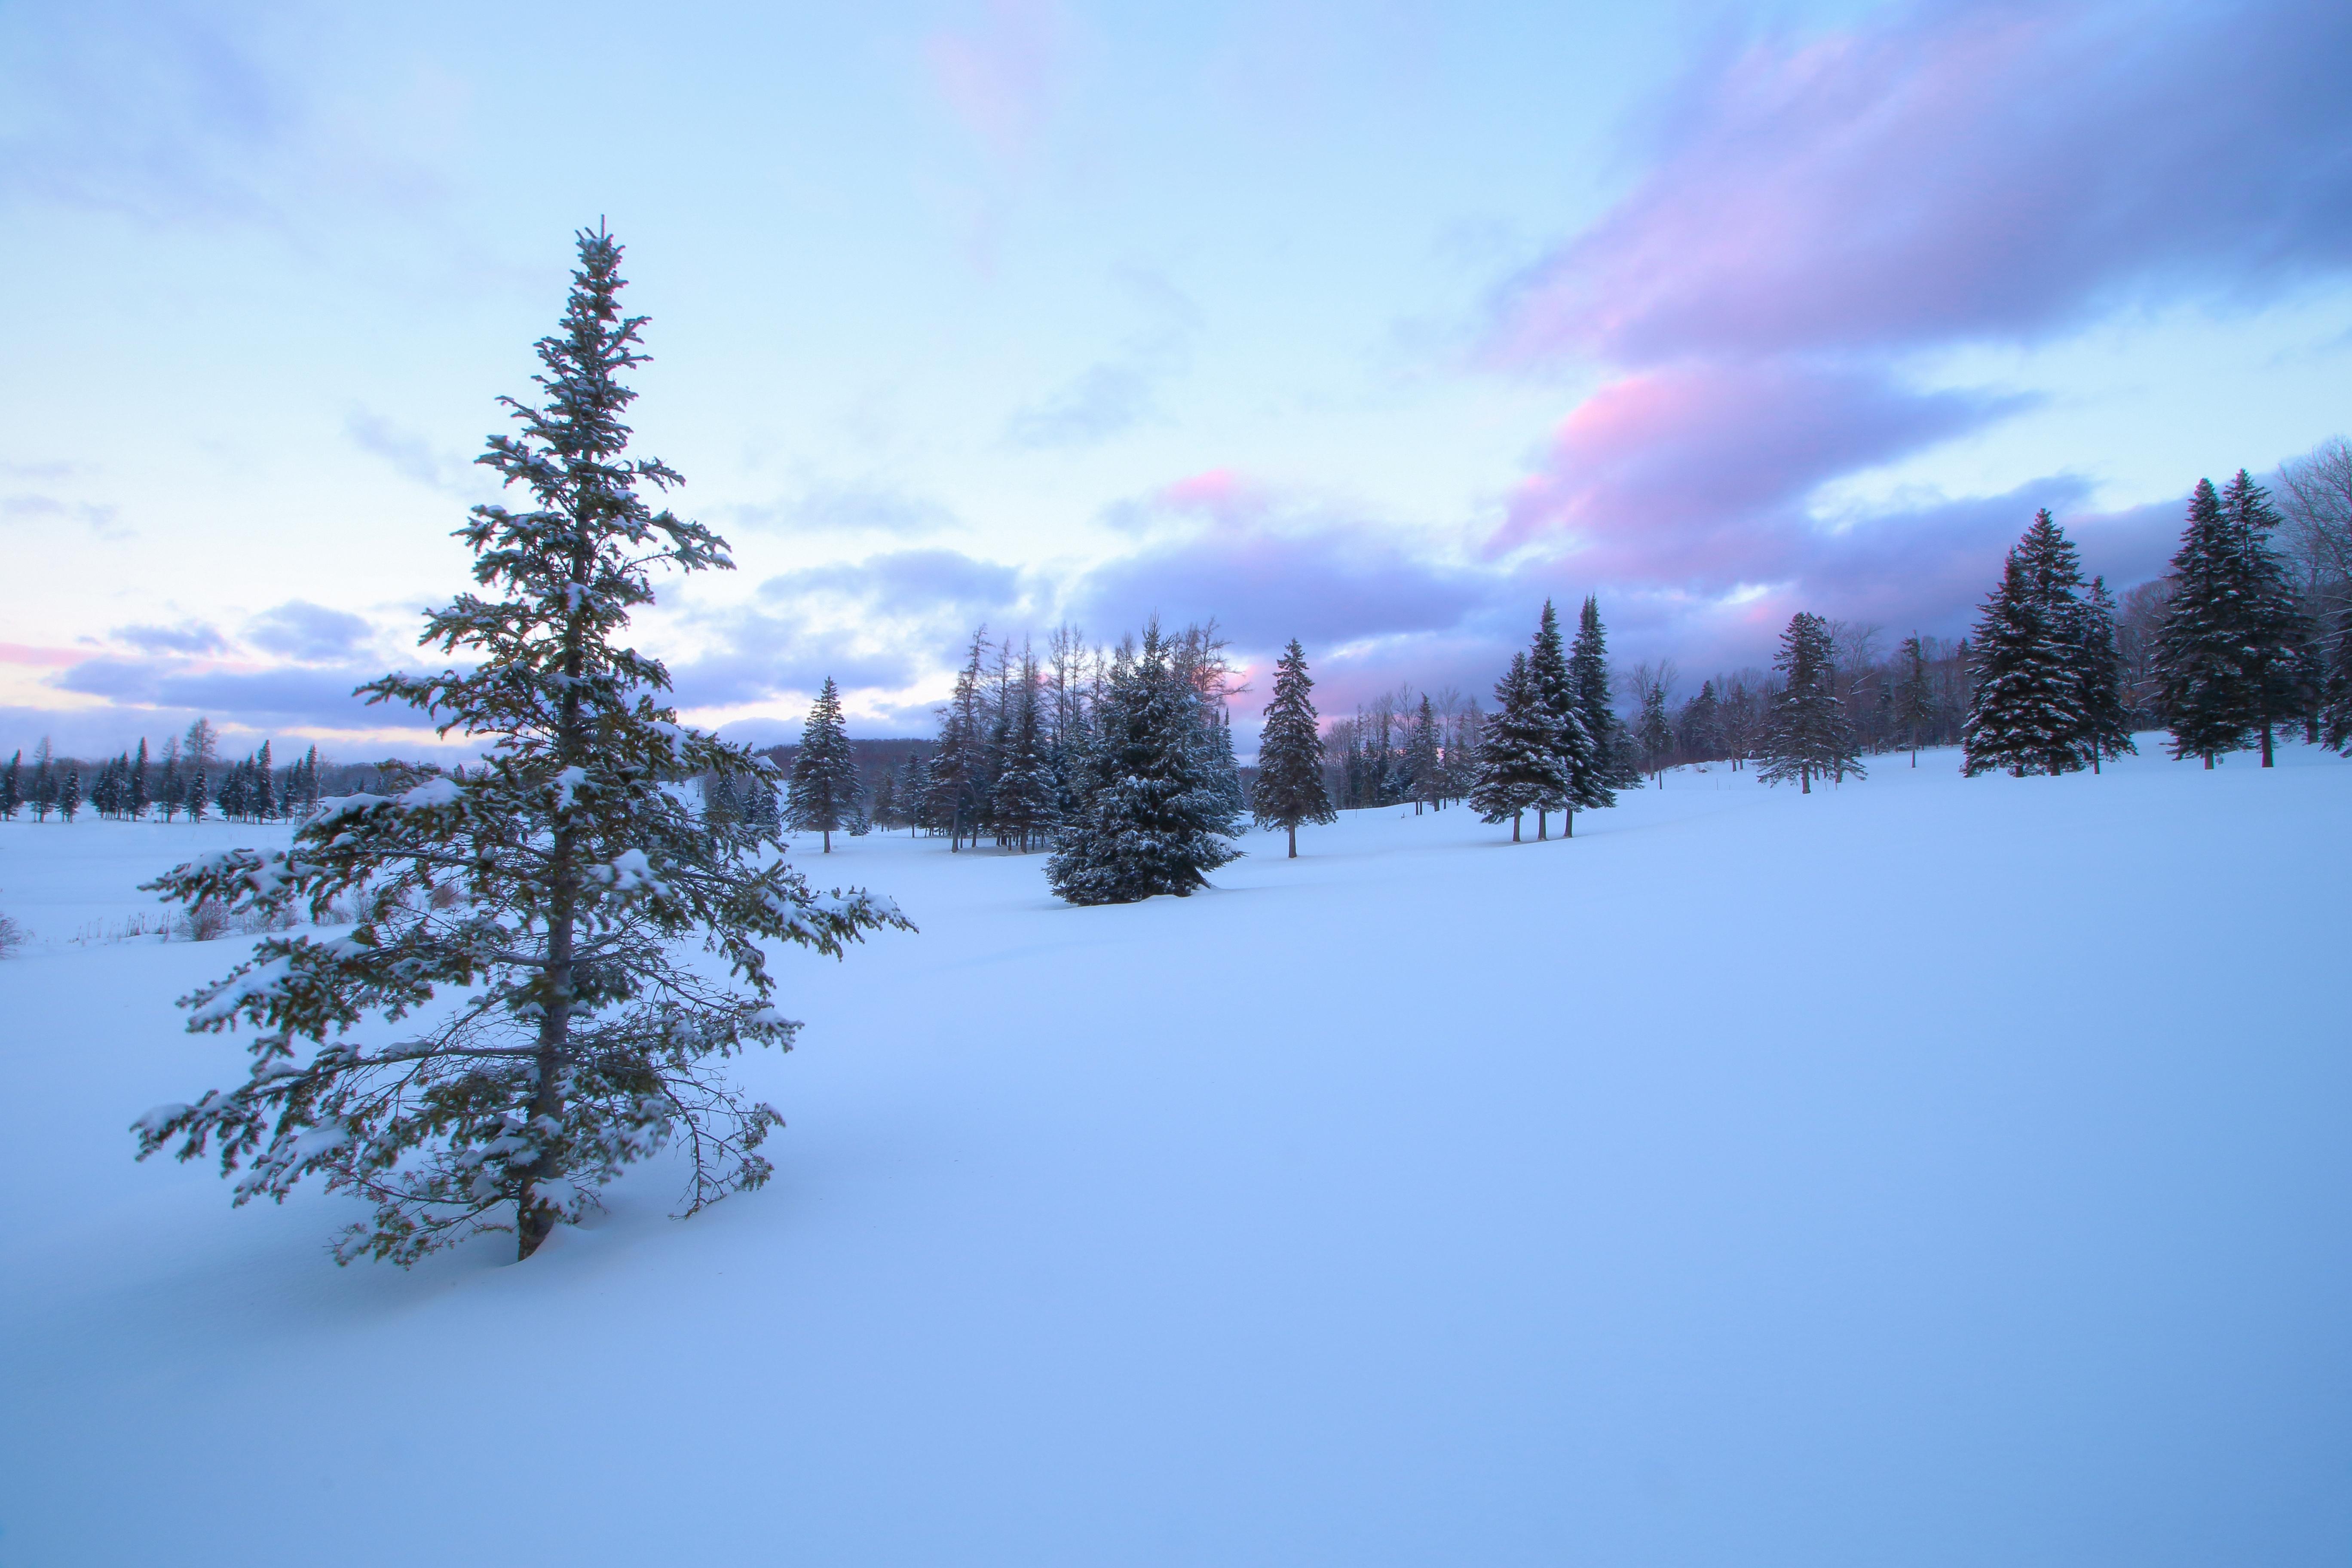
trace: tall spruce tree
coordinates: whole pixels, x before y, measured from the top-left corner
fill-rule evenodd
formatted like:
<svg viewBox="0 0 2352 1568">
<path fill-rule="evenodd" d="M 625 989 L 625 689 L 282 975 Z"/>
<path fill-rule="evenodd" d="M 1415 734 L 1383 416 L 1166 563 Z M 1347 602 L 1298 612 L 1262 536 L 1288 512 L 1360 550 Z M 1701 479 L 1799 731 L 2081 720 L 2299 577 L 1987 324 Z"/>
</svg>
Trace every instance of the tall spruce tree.
<svg viewBox="0 0 2352 1568">
<path fill-rule="evenodd" d="M 1666 689 L 1663 679 L 1654 678 L 1642 683 L 1641 704 L 1635 737 L 1641 752 L 1643 764 L 1662 788 L 1664 772 L 1672 760 L 1676 738 L 1669 714 Z"/>
<path fill-rule="evenodd" d="M 2352 607 L 2338 612 L 2338 623 L 2329 652 L 2328 668 L 2323 690 L 2320 715 L 2323 743 L 2343 754 L 2352 755 Z"/>
<path fill-rule="evenodd" d="M 1035 662 L 1024 657 L 1017 683 L 1010 697 L 1011 711 L 1004 729 L 1004 741 L 991 794 L 989 816 L 997 833 L 1022 854 L 1050 841 L 1058 817 L 1059 785 L 1049 753 L 1048 738 Z"/>
<path fill-rule="evenodd" d="M 694 775 L 751 776 L 763 765 L 749 752 L 676 722 L 664 666 L 618 641 L 633 610 L 652 601 L 651 566 L 693 571 L 729 566 L 723 540 L 645 499 L 680 481 L 662 462 L 628 458 L 625 371 L 642 363 L 640 320 L 621 315 L 620 247 L 602 229 L 579 235 L 579 264 L 560 330 L 540 342 L 541 405 L 503 399 L 521 431 L 492 437 L 481 462 L 532 498 L 528 510 L 478 505 L 461 531 L 487 597 L 467 593 L 428 616 L 423 640 L 470 662 L 428 677 L 388 676 L 361 689 L 372 701 L 407 703 L 488 750 L 485 763 L 460 776 L 384 769 L 383 793 L 342 796 L 297 831 L 290 851 L 236 850 L 180 867 L 152 886 L 192 907 L 211 899 L 269 918 L 304 902 L 323 921 L 340 898 L 359 900 L 361 920 L 347 935 L 264 937 L 250 960 L 187 998 L 192 1031 L 251 1026 L 252 1075 L 243 1084 L 148 1112 L 134 1124 L 142 1158 L 177 1143 L 183 1160 L 215 1148 L 238 1201 L 286 1195 L 308 1175 L 374 1203 L 373 1220 L 343 1232 L 335 1253 L 404 1263 L 474 1232 L 511 1229 L 527 1258 L 559 1224 L 578 1221 L 624 1166 L 675 1143 L 688 1171 L 684 1212 L 764 1182 L 770 1167 L 756 1151 L 779 1115 L 727 1083 L 723 1059 L 752 1046 L 787 1047 L 797 1027 L 776 1008 L 767 944 L 792 942 L 835 955 L 867 931 L 907 923 L 888 902 L 855 891 L 817 898 L 785 863 L 743 835 L 711 833 L 672 787 Z M 720 965 L 682 963 L 676 946 L 697 939 Z M 392 1037 L 364 1038 L 372 1016 Z"/>
<path fill-rule="evenodd" d="M 845 730 L 836 684 L 828 675 L 805 722 L 800 748 L 792 766 L 787 822 L 796 831 L 821 833 L 824 853 L 830 853 L 830 833 L 845 828 L 856 812 L 861 788 Z"/>
<path fill-rule="evenodd" d="M 1605 731 L 1596 732 L 1589 723 L 1579 679 L 1567 654 L 1554 605 L 1546 599 L 1528 655 L 1528 686 L 1534 703 L 1528 719 L 1539 727 L 1549 766 L 1538 771 L 1538 791 L 1527 804 L 1538 816 L 1538 840 L 1548 838 L 1547 813 L 1556 810 L 1563 815 L 1563 837 L 1572 837 L 1573 811 L 1579 805 L 1613 805 L 1613 796 L 1605 799 Z"/>
<path fill-rule="evenodd" d="M 1937 695 L 1922 639 L 1916 632 L 1904 639 L 1899 651 L 1899 673 L 1895 689 L 1893 719 L 1903 735 L 1910 756 L 1910 765 L 1916 770 L 1921 733 L 1932 730 L 1937 716 Z"/>
<path fill-rule="evenodd" d="M 2003 769 L 2014 776 L 2063 773 L 2082 768 L 2090 760 L 2089 719 L 2084 700 L 2081 619 L 2075 592 L 2083 583 L 2074 548 L 2044 508 L 2006 557 L 2001 582 L 1988 598 L 1974 632 L 1974 700 L 1962 731 L 1966 775 Z"/>
<path fill-rule="evenodd" d="M 2083 747 L 2095 773 L 2100 772 L 2103 760 L 2137 752 L 2123 689 L 2123 668 L 2117 637 L 2116 603 L 2101 576 L 2095 576 L 2077 609 L 2076 641 L 2079 657 L 2078 676 L 2084 717 Z"/>
<path fill-rule="evenodd" d="M 77 817 L 81 801 L 81 782 L 78 766 L 68 762 L 57 786 L 56 805 L 63 821 L 70 825 Z"/>
<path fill-rule="evenodd" d="M 2273 731 L 2279 724 L 2299 722 L 2318 705 L 2323 674 L 2309 625 L 2284 560 L 2271 542 L 2284 520 L 2271 501 L 2269 492 L 2241 468 L 2223 493 L 2222 503 L 2235 551 L 2234 573 L 2242 584 L 2242 654 L 2255 699 L 2262 767 L 2274 765 Z"/>
<path fill-rule="evenodd" d="M 1297 830 L 1299 826 L 1337 821 L 1325 782 L 1325 748 L 1311 695 L 1313 685 L 1301 643 L 1293 637 L 1277 661 L 1272 699 L 1264 711 L 1257 774 L 1253 797 L 1254 820 L 1260 828 L 1281 828 L 1287 833 L 1287 858 L 1297 858 Z"/>
<path fill-rule="evenodd" d="M 5 773 L 0 773 L 0 821 L 12 820 L 23 805 L 22 755 L 20 747 L 13 755 Z"/>
<path fill-rule="evenodd" d="M 1495 690 L 1497 710 L 1484 726 L 1475 777 L 1468 795 L 1468 803 L 1486 823 L 1512 822 L 1514 843 L 1522 841 L 1521 820 L 1526 810 L 1545 809 L 1567 796 L 1567 784 L 1558 742 L 1558 718 L 1534 676 L 1528 653 L 1519 652 Z"/>
<path fill-rule="evenodd" d="M 1237 829 L 1225 781 L 1217 774 L 1214 737 L 1208 733 L 1199 692 L 1174 665 L 1174 649 L 1156 623 L 1148 626 L 1137 656 L 1116 668 L 1094 713 L 1095 738 L 1084 760 L 1078 808 L 1066 822 L 1045 873 L 1052 890 L 1071 903 L 1084 905 L 1133 901 L 1160 894 L 1185 896 L 1208 884 L 1205 874 L 1242 853 L 1228 841 Z"/>
<path fill-rule="evenodd" d="M 1764 757 L 1759 778 L 1770 784 L 1798 779 L 1801 793 L 1809 794 L 1811 776 L 1847 773 L 1865 778 L 1849 717 L 1833 686 L 1834 641 L 1827 623 L 1819 616 L 1799 611 L 1785 629 L 1774 667 L 1783 674 L 1782 688 L 1771 695 L 1764 738 Z"/>
<path fill-rule="evenodd" d="M 1631 737 L 1614 711 L 1604 629 L 1598 612 L 1597 598 L 1589 595 L 1580 606 L 1578 631 L 1569 652 L 1569 710 L 1582 731 L 1582 739 L 1570 747 L 1575 755 L 1562 754 L 1569 792 L 1564 835 L 1573 837 L 1573 814 L 1576 809 L 1604 809 L 1617 805 L 1615 791 L 1640 784 L 1639 763 Z"/>
<path fill-rule="evenodd" d="M 2249 616 L 2243 551 L 2210 479 L 2200 479 L 2193 491 L 2182 542 L 2172 561 L 2172 592 L 2157 640 L 2158 704 L 2172 735 L 2170 750 L 2176 760 L 2196 755 L 2210 769 L 2217 756 L 2247 746 L 2259 727 L 2265 702 L 2246 649 Z"/>
</svg>

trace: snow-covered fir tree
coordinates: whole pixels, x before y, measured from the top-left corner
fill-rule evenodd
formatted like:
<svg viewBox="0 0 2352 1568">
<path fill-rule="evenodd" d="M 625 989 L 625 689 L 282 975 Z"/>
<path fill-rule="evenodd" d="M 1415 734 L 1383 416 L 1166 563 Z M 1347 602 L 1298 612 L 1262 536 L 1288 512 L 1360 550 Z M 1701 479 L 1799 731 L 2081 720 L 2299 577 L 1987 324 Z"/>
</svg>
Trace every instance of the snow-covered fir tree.
<svg viewBox="0 0 2352 1568">
<path fill-rule="evenodd" d="M 2250 615 L 2245 577 L 2247 560 L 2219 494 L 2209 479 L 2200 479 L 2192 493 L 2183 540 L 2172 561 L 2171 594 L 2157 640 L 2158 702 L 2171 732 L 2170 751 L 2176 759 L 2198 755 L 2210 770 L 2216 756 L 2248 746 L 2259 727 L 2265 704 L 2257 674 L 2247 656 Z"/>
<path fill-rule="evenodd" d="M 1714 680 L 1703 679 L 1699 692 L 1685 701 L 1676 718 L 1677 741 L 1684 755 L 1696 762 L 1712 762 L 1724 754 L 1719 700 Z"/>
<path fill-rule="evenodd" d="M 684 1212 L 764 1182 L 771 1168 L 756 1151 L 780 1117 L 726 1081 L 724 1058 L 749 1047 L 788 1047 L 797 1026 L 777 1009 L 767 944 L 791 942 L 836 955 L 868 931 L 907 923 L 888 902 L 855 890 L 816 897 L 778 855 L 742 834 L 711 832 L 677 788 L 694 776 L 746 777 L 763 765 L 747 751 L 677 723 L 665 668 L 617 640 L 634 609 L 652 602 L 651 567 L 690 572 L 730 565 L 721 539 L 646 499 L 680 480 L 659 460 L 627 458 L 629 391 L 617 377 L 642 361 L 639 319 L 621 314 L 620 247 L 602 229 L 579 235 L 579 264 L 560 330 L 540 342 L 541 404 L 504 400 L 521 429 L 493 437 L 481 461 L 531 497 L 528 510 L 478 505 L 461 531 L 481 587 L 428 616 L 424 641 L 468 660 L 436 676 L 388 676 L 362 689 L 371 700 L 410 704 L 489 752 L 465 776 L 386 767 L 380 792 L 339 797 L 297 832 L 290 851 L 236 850 L 180 867 L 154 886 L 192 907 L 215 900 L 263 918 L 302 905 L 326 921 L 339 900 L 357 900 L 361 918 L 348 935 L 265 937 L 247 963 L 186 998 L 193 1031 L 251 1027 L 252 1073 L 244 1083 L 149 1112 L 134 1125 L 142 1158 L 174 1146 L 183 1160 L 216 1151 L 238 1201 L 285 1195 L 309 1176 L 373 1203 L 373 1218 L 343 1233 L 335 1255 L 409 1261 L 483 1230 L 512 1230 L 526 1258 L 558 1225 L 579 1220 L 624 1166 L 675 1144 L 688 1171 Z M 698 940 L 719 964 L 681 963 L 677 945 Z"/>
<path fill-rule="evenodd" d="M 2336 634 L 2329 649 L 2328 668 L 2322 693 L 2320 719 L 2322 742 L 2344 754 L 2352 755 L 2352 606 L 2339 612 Z"/>
<path fill-rule="evenodd" d="M 1287 858 L 1297 858 L 1297 827 L 1305 825 L 1322 825 L 1337 821 L 1325 782 L 1325 746 L 1311 693 L 1314 687 L 1301 643 L 1293 637 L 1276 663 L 1272 700 L 1264 710 L 1257 773 L 1253 800 L 1255 821 L 1262 828 L 1281 828 L 1287 834 Z"/>
<path fill-rule="evenodd" d="M 1227 780 L 1219 776 L 1215 735 L 1204 720 L 1200 693 L 1174 662 L 1176 651 L 1155 623 L 1149 625 L 1135 656 L 1116 667 L 1093 714 L 1094 739 L 1081 765 L 1080 805 L 1064 826 L 1045 872 L 1055 893 L 1075 904 L 1129 902 L 1163 893 L 1182 896 L 1208 884 L 1205 874 L 1241 854 L 1229 840 L 1237 830 Z"/>
<path fill-rule="evenodd" d="M 1672 761 L 1676 741 L 1669 711 L 1667 688 L 1663 676 L 1654 675 L 1640 683 L 1640 708 L 1634 733 L 1644 768 L 1663 786 L 1663 773 Z"/>
<path fill-rule="evenodd" d="M 1850 773 L 1865 778 L 1847 711 L 1833 686 L 1834 642 L 1828 624 L 1819 616 L 1799 611 L 1784 631 L 1774 668 L 1782 673 L 1783 684 L 1770 698 L 1759 780 L 1772 784 L 1796 779 L 1808 795 L 1812 776 Z"/>
<path fill-rule="evenodd" d="M 1596 807 L 1615 804 L 1605 780 L 1606 762 L 1601 747 L 1605 732 L 1598 734 L 1588 721 L 1576 671 L 1571 668 L 1554 605 L 1546 599 L 1528 656 L 1528 683 L 1535 706 L 1530 719 L 1542 729 L 1551 765 L 1540 774 L 1545 785 L 1528 804 L 1538 814 L 1539 840 L 1548 837 L 1547 813 L 1556 810 L 1562 814 L 1564 837 L 1573 837 L 1573 812 L 1580 805 Z M 1554 777 L 1559 782 L 1556 791 L 1548 786 Z"/>
<path fill-rule="evenodd" d="M 1523 813 L 1547 810 L 1568 797 L 1567 779 L 1560 762 L 1559 716 L 1538 685 L 1528 653 L 1519 652 L 1495 689 L 1496 710 L 1485 724 L 1475 780 L 1466 799 L 1486 823 L 1512 822 L 1514 843 L 1521 841 Z"/>
<path fill-rule="evenodd" d="M 1931 732 L 1937 721 L 1937 693 L 1922 639 L 1916 632 L 1903 640 L 1899 655 L 1899 673 L 1895 689 L 1893 721 L 1909 751 L 1911 766 L 1916 768 L 1922 735 Z"/>
<path fill-rule="evenodd" d="M 63 822 L 70 824 L 76 819 L 81 802 L 81 781 L 78 765 L 69 763 L 65 765 L 56 791 L 55 803 Z"/>
<path fill-rule="evenodd" d="M 2064 773 L 2088 765 L 2091 751 L 2082 657 L 2082 623 L 2076 594 L 2083 582 L 2074 549 L 2044 508 L 2005 559 L 2002 580 L 1987 599 L 1974 631 L 1974 700 L 1963 729 L 1964 773 L 1970 775 L 2004 770 L 2013 776 Z"/>
<path fill-rule="evenodd" d="M 1593 775 L 1589 781 L 1571 777 L 1575 805 L 1584 809 L 1600 809 L 1615 805 L 1615 789 L 1639 786 L 1643 777 L 1638 745 L 1612 706 L 1613 683 L 1606 651 L 1606 636 L 1595 596 L 1588 595 L 1580 608 L 1579 628 L 1569 651 L 1570 680 L 1577 712 L 1590 736 L 1595 760 Z"/>
<path fill-rule="evenodd" d="M 2122 662 L 2118 647 L 2115 601 L 2101 576 L 2095 576 L 2077 607 L 2075 638 L 2080 659 L 2078 674 L 2084 719 L 2083 744 L 2095 773 L 2101 771 L 2103 761 L 2137 752 L 2122 684 Z"/>
<path fill-rule="evenodd" d="M 846 736 L 836 683 L 827 676 L 805 721 L 800 747 L 792 765 L 787 821 L 794 830 L 822 834 L 823 852 L 830 853 L 832 832 L 844 829 L 856 814 L 861 790 L 854 758 Z"/>
<path fill-rule="evenodd" d="M 49 812 L 56 807 L 58 794 L 58 784 L 53 748 L 49 737 L 44 736 L 36 747 L 33 772 L 27 795 L 37 823 L 45 822 Z"/>
<path fill-rule="evenodd" d="M 1059 817 L 1060 784 L 1052 763 L 1035 662 L 1024 655 L 1016 682 L 1008 694 L 1010 708 L 1003 728 L 1003 738 L 989 803 L 989 820 L 999 838 L 1024 854 L 1050 841 Z"/>
<path fill-rule="evenodd" d="M 0 773 L 0 821 L 13 820 L 24 804 L 22 764 L 22 752 L 20 747 L 13 755 L 5 773 Z"/>
<path fill-rule="evenodd" d="M 2237 553 L 2236 574 L 2243 586 L 2241 607 L 2243 627 L 2242 649 L 2257 702 L 2256 718 L 2263 767 L 2274 765 L 2273 731 L 2278 725 L 2300 721 L 2318 705 L 2324 673 L 2298 595 L 2272 537 L 2284 521 L 2266 490 L 2241 468 L 2223 492 L 2222 504 Z"/>
<path fill-rule="evenodd" d="M 1443 739 L 1434 706 L 1429 693 L 1422 693 L 1407 732 L 1404 748 L 1404 768 L 1417 816 L 1426 807 L 1434 811 L 1444 795 L 1444 780 L 1442 775 Z"/>
</svg>

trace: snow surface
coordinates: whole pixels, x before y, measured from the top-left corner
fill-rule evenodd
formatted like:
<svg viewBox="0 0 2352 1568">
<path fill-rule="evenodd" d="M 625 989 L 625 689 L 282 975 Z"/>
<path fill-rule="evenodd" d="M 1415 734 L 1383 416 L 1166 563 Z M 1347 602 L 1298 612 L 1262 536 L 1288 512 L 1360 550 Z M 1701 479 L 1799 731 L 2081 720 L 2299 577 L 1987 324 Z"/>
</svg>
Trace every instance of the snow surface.
<svg viewBox="0 0 2352 1568">
<path fill-rule="evenodd" d="M 37 938 L 0 976 L 0 1564 L 773 1563 L 819 1564 L 2341 1564 L 2352 1552 L 2352 1075 L 2344 1003 L 2352 764 L 2291 746 L 2278 770 L 2129 760 L 2100 778 L 1960 780 L 1949 752 L 1807 797 L 1717 769 L 1580 817 L 1573 842 L 1511 847 L 1467 814 L 1354 813 L 1286 860 L 1270 835 L 1193 900 L 1071 910 L 1045 894 L 1042 862 L 876 835 L 796 856 L 820 888 L 854 880 L 896 897 L 923 932 L 782 966 L 803 1048 L 738 1068 L 788 1116 L 772 1186 L 675 1224 L 673 1172 L 652 1166 L 612 1191 L 612 1213 L 516 1268 L 499 1239 L 401 1271 L 327 1258 L 344 1205 L 314 1195 L 236 1211 L 210 1167 L 131 1163 L 131 1119 L 236 1078 L 237 1042 L 182 1035 L 171 999 L 225 972 L 246 944 L 65 940 L 152 908 L 133 887 L 173 858 L 283 835 L 226 825 L 0 825 L 0 903 Z"/>
</svg>

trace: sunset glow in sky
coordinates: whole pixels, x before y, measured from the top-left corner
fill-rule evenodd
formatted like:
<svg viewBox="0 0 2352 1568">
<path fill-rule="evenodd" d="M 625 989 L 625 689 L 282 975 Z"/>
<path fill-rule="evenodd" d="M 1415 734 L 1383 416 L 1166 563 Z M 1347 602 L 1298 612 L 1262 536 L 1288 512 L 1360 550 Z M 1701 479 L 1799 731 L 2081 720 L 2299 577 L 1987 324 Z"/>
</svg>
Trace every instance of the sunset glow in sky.
<svg viewBox="0 0 2352 1568">
<path fill-rule="evenodd" d="M 1110 639 L 1145 616 L 1221 619 L 1253 664 L 1297 635 L 1315 659 L 1327 713 L 1402 680 L 1485 694 L 1546 597 L 1599 594 L 1620 658 L 1673 657 L 1687 677 L 1761 660 L 1792 609 L 1948 636 L 1963 630 L 2007 543 L 2046 504 L 2118 585 L 2159 572 L 2196 478 L 2271 467 L 2352 426 L 2352 8 L 2339 4 L 1685 6 L 1315 4 L 1093 6 L 1002 0 L 895 6 L 31 5 L 0 9 L 0 177 L 12 342 L 0 374 L 0 530 L 16 578 L 0 638 L 0 744 L 110 752 L 207 713 L 239 743 L 310 736 L 344 757 L 413 747 L 418 735 L 347 696 L 356 681 L 414 659 L 417 611 L 466 585 L 463 510 L 494 493 L 471 461 L 561 307 L 574 227 L 610 221 L 656 360 L 637 377 L 639 444 L 688 476 L 677 506 L 730 537 L 740 570 L 675 584 L 640 627 L 692 718 L 752 739 L 784 738 L 827 673 L 844 685 L 857 734 L 922 733 L 971 628 L 1043 634 L 1065 617 Z"/>
</svg>

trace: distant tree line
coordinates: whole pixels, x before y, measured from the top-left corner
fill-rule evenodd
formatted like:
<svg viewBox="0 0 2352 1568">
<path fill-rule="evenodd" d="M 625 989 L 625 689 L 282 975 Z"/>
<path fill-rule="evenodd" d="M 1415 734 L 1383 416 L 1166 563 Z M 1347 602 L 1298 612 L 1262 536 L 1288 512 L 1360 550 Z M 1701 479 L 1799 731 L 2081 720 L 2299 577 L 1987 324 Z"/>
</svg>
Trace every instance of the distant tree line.
<svg viewBox="0 0 2352 1568">
<path fill-rule="evenodd" d="M 314 744 L 291 763 L 277 764 L 268 741 L 243 758 L 223 761 L 217 731 L 201 717 L 181 736 L 168 737 L 159 756 L 152 756 L 146 740 L 111 758 L 77 759 L 58 756 L 45 737 L 28 762 L 20 749 L 0 773 L 0 820 L 13 819 L 23 810 L 36 821 L 74 822 L 85 805 L 106 820 L 201 821 L 212 816 L 244 822 L 298 821 L 314 814 L 325 795 L 364 787 L 381 765 L 334 764 L 321 760 Z"/>
</svg>

